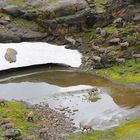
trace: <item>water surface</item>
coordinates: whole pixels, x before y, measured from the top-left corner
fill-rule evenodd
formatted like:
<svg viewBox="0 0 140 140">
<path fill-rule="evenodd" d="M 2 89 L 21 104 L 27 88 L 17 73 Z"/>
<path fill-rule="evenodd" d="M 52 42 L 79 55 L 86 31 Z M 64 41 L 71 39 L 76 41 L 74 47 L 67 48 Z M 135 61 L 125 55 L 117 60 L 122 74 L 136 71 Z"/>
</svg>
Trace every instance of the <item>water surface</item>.
<svg viewBox="0 0 140 140">
<path fill-rule="evenodd" d="M 140 91 L 135 89 L 119 85 L 114 84 L 110 81 L 95 75 L 77 72 L 75 72 L 68 70 L 54 70 L 50 69 L 50 70 L 43 68 L 44 69 L 25 70 L 27 71 L 15 72 L 11 73 L 8 75 L 0 75 L 0 96 L 9 100 L 16 99 L 20 100 L 22 99 L 34 103 L 47 102 L 53 108 L 64 107 L 68 107 L 72 110 L 77 109 L 78 111 L 73 114 L 70 117 L 75 120 L 72 121 L 78 126 L 79 122 L 89 123 L 93 123 L 96 129 L 103 129 L 112 127 L 117 125 L 129 116 L 135 114 L 139 117 L 140 94 Z M 95 102 L 91 102 L 87 99 L 88 93 L 87 91 L 95 86 L 100 90 L 99 95 L 100 99 Z"/>
</svg>

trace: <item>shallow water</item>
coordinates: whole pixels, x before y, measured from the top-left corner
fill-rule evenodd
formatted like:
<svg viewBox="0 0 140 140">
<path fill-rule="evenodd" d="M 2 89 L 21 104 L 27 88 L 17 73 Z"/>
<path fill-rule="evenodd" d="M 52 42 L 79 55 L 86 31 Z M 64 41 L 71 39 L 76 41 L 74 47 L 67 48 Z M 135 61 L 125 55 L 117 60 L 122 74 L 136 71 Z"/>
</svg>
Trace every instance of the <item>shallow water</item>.
<svg viewBox="0 0 140 140">
<path fill-rule="evenodd" d="M 94 124 L 94 129 L 103 129 L 112 127 L 118 125 L 122 121 L 132 114 L 137 113 L 137 115 L 139 111 L 140 99 L 140 91 L 138 90 L 119 85 L 114 84 L 108 80 L 95 75 L 83 73 L 68 71 L 70 70 L 50 70 L 43 68 L 45 69 L 37 69 L 11 73 L 8 75 L 0 75 L 0 96 L 9 100 L 15 99 L 19 100 L 23 99 L 32 103 L 48 102 L 52 108 L 64 107 L 68 107 L 72 110 L 77 109 L 79 110 L 77 112 L 73 112 L 74 114 L 70 116 L 75 121 L 73 121 L 77 126 L 80 122 Z M 100 99 L 95 102 L 90 102 L 87 98 L 88 94 L 88 90 L 96 86 L 100 90 L 99 95 Z"/>
</svg>

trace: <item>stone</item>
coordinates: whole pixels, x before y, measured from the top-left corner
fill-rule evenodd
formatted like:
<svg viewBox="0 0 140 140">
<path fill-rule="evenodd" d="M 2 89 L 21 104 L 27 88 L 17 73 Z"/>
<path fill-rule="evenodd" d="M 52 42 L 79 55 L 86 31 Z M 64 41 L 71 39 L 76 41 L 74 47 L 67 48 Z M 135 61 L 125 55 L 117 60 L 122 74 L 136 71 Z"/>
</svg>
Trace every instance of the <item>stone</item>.
<svg viewBox="0 0 140 140">
<path fill-rule="evenodd" d="M 26 12 L 22 17 L 28 20 L 34 20 L 38 18 L 38 14 L 35 12 Z"/>
<path fill-rule="evenodd" d="M 49 19 L 53 19 L 57 17 L 59 17 L 71 15 L 75 14 L 75 13 L 88 7 L 88 5 L 86 1 L 84 0 L 73 0 L 69 1 L 65 0 L 58 0 L 58 1 L 53 3 L 46 7 L 45 13 L 46 15 Z"/>
<path fill-rule="evenodd" d="M 21 136 L 21 132 L 19 130 L 13 129 L 9 129 L 5 131 L 4 136 L 5 137 L 9 139 L 13 139 L 17 137 Z"/>
<path fill-rule="evenodd" d="M 115 19 L 113 23 L 114 23 L 115 26 L 121 28 L 119 27 L 123 27 L 124 23 L 122 18 L 121 17 L 116 19 Z"/>
<path fill-rule="evenodd" d="M 24 12 L 20 10 L 20 8 L 16 6 L 12 5 L 9 5 L 7 6 L 2 9 L 3 11 L 4 12 L 15 17 L 22 16 L 20 15 L 24 14 Z"/>
<path fill-rule="evenodd" d="M 16 62 L 16 59 L 17 51 L 11 48 L 8 48 L 5 54 L 5 59 L 10 63 Z"/>
<path fill-rule="evenodd" d="M 0 31 L 0 42 L 3 43 L 16 42 L 20 42 L 21 40 L 21 38 L 15 34 L 11 32 L 6 32 L 2 31 L 1 33 Z"/>
<path fill-rule="evenodd" d="M 133 19 L 134 22 L 136 23 L 140 23 L 140 13 L 139 13 L 135 15 Z"/>
<path fill-rule="evenodd" d="M 72 1 L 64 0 L 59 0 L 56 2 L 52 3 L 48 6 L 46 6 L 44 11 L 42 15 L 38 18 L 38 24 L 47 29 L 48 33 L 52 34 L 56 34 L 56 33 L 60 34 L 64 34 L 72 32 L 78 32 L 83 31 L 87 29 L 89 18 L 94 18 L 93 10 L 89 7 L 88 3 L 84 0 L 70 0 Z"/>
<path fill-rule="evenodd" d="M 119 38 L 114 38 L 112 39 L 108 42 L 112 45 L 118 45 L 121 39 Z"/>
</svg>

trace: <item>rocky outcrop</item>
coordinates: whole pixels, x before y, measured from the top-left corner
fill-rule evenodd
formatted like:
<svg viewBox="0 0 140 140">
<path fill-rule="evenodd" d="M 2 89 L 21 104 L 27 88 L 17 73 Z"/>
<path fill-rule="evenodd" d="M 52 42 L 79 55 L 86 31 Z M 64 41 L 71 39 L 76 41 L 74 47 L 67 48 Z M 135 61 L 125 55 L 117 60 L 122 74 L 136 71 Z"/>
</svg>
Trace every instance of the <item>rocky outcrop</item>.
<svg viewBox="0 0 140 140">
<path fill-rule="evenodd" d="M 140 12 L 139 8 L 140 6 L 140 1 L 138 0 L 124 0 L 126 1 L 122 0 L 112 0 L 108 2 L 107 6 L 108 12 L 109 12 L 111 13 L 113 17 L 121 17 L 126 20 L 128 21 L 132 21 L 132 20 L 136 13 L 137 15 L 138 11 Z"/>
<path fill-rule="evenodd" d="M 72 32 L 82 31 L 86 29 L 88 25 L 87 22 L 87 21 L 89 17 L 93 17 L 93 12 L 91 8 L 89 7 L 88 3 L 84 0 L 73 0 L 69 1 L 63 0 L 64 1 L 60 0 L 58 2 L 51 4 L 50 5 L 46 7 L 46 9 L 43 13 L 38 20 L 39 25 L 40 25 L 47 29 L 47 31 L 51 34 L 59 33 L 64 34 Z"/>
</svg>

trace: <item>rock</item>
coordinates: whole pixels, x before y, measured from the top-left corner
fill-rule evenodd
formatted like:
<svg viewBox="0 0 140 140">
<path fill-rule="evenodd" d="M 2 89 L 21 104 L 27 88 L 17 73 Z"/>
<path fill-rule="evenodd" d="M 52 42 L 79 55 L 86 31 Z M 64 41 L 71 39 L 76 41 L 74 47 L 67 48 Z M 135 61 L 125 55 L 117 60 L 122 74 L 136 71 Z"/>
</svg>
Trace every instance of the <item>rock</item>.
<svg viewBox="0 0 140 140">
<path fill-rule="evenodd" d="M 127 42 L 122 42 L 124 43 L 120 43 L 120 47 L 123 49 L 127 49 L 129 47 L 129 43 Z"/>
<path fill-rule="evenodd" d="M 7 6 L 2 9 L 3 11 L 4 12 L 15 17 L 17 17 L 23 15 L 24 13 L 25 12 L 21 11 L 19 7 L 13 5 L 9 5 Z"/>
<path fill-rule="evenodd" d="M 107 36 L 107 31 L 103 29 L 102 29 L 100 33 L 101 36 L 103 37 Z"/>
<path fill-rule="evenodd" d="M 100 36 L 105 37 L 107 35 L 107 31 L 103 29 L 98 27 L 97 29 L 96 27 L 96 33 L 102 35 Z"/>
<path fill-rule="evenodd" d="M 124 23 L 122 18 L 119 18 L 115 19 L 113 23 L 114 23 L 115 26 L 121 28 L 119 27 L 123 27 Z"/>
<path fill-rule="evenodd" d="M 76 43 L 76 40 L 69 36 L 65 36 L 65 39 L 73 45 L 77 44 Z"/>
<path fill-rule="evenodd" d="M 35 12 L 27 12 L 21 17 L 26 19 L 29 20 L 34 20 L 38 18 L 38 14 Z"/>
<path fill-rule="evenodd" d="M 140 23 L 140 13 L 139 13 L 135 15 L 133 19 L 134 22 L 136 23 Z"/>
<path fill-rule="evenodd" d="M 28 31 L 30 32 L 23 33 L 20 35 L 21 41 L 35 41 L 38 40 L 36 41 L 42 40 L 47 37 L 47 33 L 43 33 L 34 31 Z"/>
<path fill-rule="evenodd" d="M 79 0 L 81 1 L 77 0 L 73 0 L 69 1 L 63 0 L 58 0 L 58 1 L 53 3 L 46 7 L 45 14 L 46 15 L 48 19 L 53 19 L 57 17 L 61 17 L 75 14 L 75 13 L 88 7 L 88 5 L 86 1 L 84 0 Z"/>
<path fill-rule="evenodd" d="M 12 123 L 12 120 L 9 118 L 4 118 L 0 124 L 0 125 L 4 125 L 8 123 Z"/>
<path fill-rule="evenodd" d="M 92 57 L 94 61 L 101 62 L 101 57 L 97 56 L 94 56 Z"/>
<path fill-rule="evenodd" d="M 74 109 L 73 112 L 75 112 L 80 111 L 78 109 Z"/>
<path fill-rule="evenodd" d="M 11 48 L 8 48 L 5 54 L 5 59 L 10 63 L 16 62 L 16 59 L 17 51 Z"/>
<path fill-rule="evenodd" d="M 116 62 L 119 64 L 121 64 L 125 63 L 125 58 L 116 58 Z"/>
<path fill-rule="evenodd" d="M 108 42 L 112 45 L 118 45 L 121 39 L 119 38 L 114 38 L 112 39 Z"/>
<path fill-rule="evenodd" d="M 133 54 L 132 56 L 135 60 L 136 62 L 139 58 L 140 60 L 140 54 Z"/>
<path fill-rule="evenodd" d="M 4 136 L 5 137 L 9 139 L 13 139 L 17 137 L 21 136 L 21 132 L 19 130 L 13 129 L 9 129 L 5 131 Z"/>
<path fill-rule="evenodd" d="M 21 40 L 21 38 L 15 34 L 10 32 L 6 32 L 2 31 L 1 33 L 0 31 L 0 42 L 3 43 L 16 42 L 20 42 Z"/>
<path fill-rule="evenodd" d="M 4 128 L 9 129 L 14 128 L 14 124 L 12 123 L 7 123 L 2 127 L 6 127 Z"/>
<path fill-rule="evenodd" d="M 96 34 L 100 34 L 102 29 L 103 28 L 98 27 L 97 29 L 96 27 Z"/>
<path fill-rule="evenodd" d="M 6 99 L 0 98 L 0 106 L 4 106 L 3 107 L 7 105 L 6 102 L 8 101 L 4 100 Z"/>
<path fill-rule="evenodd" d="M 87 24 L 89 20 L 89 18 L 93 17 L 93 11 L 89 6 L 85 0 L 73 0 L 69 1 L 63 0 L 59 0 L 56 2 L 52 3 L 48 6 L 45 9 L 44 14 L 39 17 L 37 21 L 39 22 L 37 23 L 47 29 L 47 31 L 51 34 L 56 34 L 56 33 L 60 34 L 64 34 L 72 32 L 77 32 L 81 31 L 86 30 L 88 25 Z"/>
</svg>

